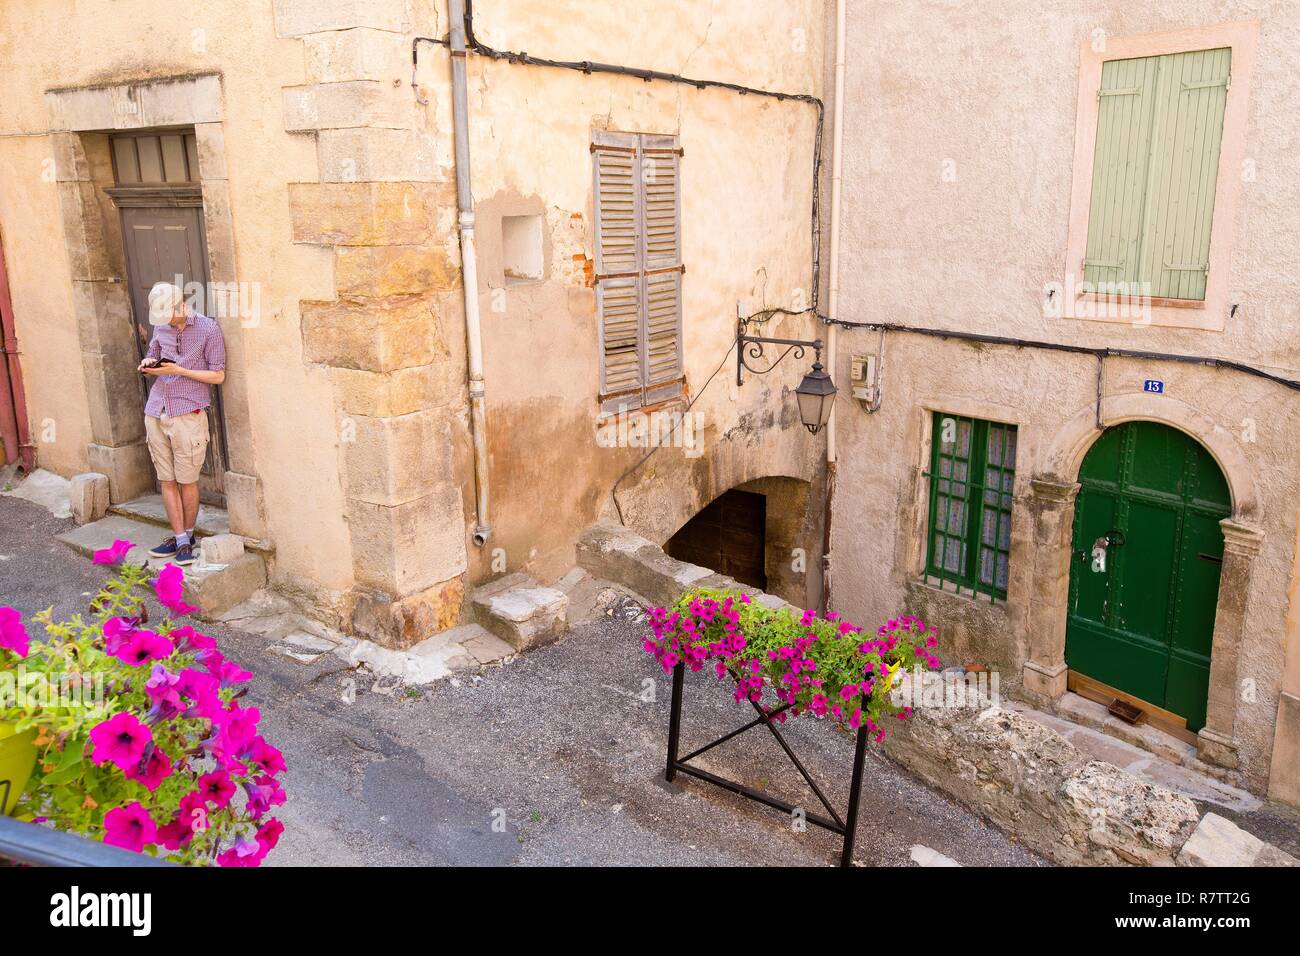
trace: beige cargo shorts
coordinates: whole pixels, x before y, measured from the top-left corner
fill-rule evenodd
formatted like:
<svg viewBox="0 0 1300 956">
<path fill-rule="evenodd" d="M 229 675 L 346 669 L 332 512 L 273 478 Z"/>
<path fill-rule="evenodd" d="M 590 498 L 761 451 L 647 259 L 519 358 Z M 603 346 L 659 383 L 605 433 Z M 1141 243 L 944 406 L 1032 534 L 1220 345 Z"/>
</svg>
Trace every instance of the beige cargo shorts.
<svg viewBox="0 0 1300 956">
<path fill-rule="evenodd" d="M 146 416 L 147 443 L 157 476 L 160 481 L 175 481 L 181 484 L 193 484 L 197 482 L 204 462 L 209 441 L 209 423 L 206 408 L 175 417 L 164 414 L 158 417 Z"/>
</svg>

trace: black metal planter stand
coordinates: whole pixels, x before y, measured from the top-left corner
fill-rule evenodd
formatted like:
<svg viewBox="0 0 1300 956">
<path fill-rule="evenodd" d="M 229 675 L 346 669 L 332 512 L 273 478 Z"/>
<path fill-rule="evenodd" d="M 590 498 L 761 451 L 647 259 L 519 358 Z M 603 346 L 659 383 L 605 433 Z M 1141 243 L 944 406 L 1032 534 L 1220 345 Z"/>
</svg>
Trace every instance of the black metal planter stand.
<svg viewBox="0 0 1300 956">
<path fill-rule="evenodd" d="M 766 726 L 827 811 L 829 817 L 805 811 L 807 821 L 843 837 L 840 866 L 851 867 L 868 733 L 865 723 L 857 730 L 855 752 L 848 804 L 844 819 L 840 816 L 773 722 L 776 716 L 790 708 L 791 704 L 784 704 L 766 713 L 758 702 L 750 701 L 758 716 L 750 722 L 727 733 L 684 757 L 678 757 L 679 748 L 685 664 L 679 661 L 674 667 L 665 779 L 671 783 L 679 771 L 759 803 L 790 814 L 801 808 L 743 785 L 690 765 L 690 761 L 719 745 L 758 725 Z"/>
</svg>

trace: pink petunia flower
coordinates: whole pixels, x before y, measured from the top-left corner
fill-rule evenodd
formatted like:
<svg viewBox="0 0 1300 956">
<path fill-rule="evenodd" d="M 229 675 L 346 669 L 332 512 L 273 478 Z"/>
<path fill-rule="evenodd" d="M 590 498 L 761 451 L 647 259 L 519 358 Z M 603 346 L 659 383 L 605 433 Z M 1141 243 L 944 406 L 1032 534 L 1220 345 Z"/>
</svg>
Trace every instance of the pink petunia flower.
<svg viewBox="0 0 1300 956">
<path fill-rule="evenodd" d="M 24 658 L 28 655 L 30 648 L 30 639 L 24 627 L 21 614 L 13 607 L 0 607 L 0 647 L 7 648 L 16 653 L 18 657 Z"/>
<path fill-rule="evenodd" d="M 139 782 L 152 792 L 172 773 L 172 764 L 167 754 L 157 747 L 151 746 L 146 748 L 145 756 L 135 765 L 129 768 L 124 768 L 124 775 L 129 779 Z"/>
<path fill-rule="evenodd" d="M 108 548 L 95 551 L 93 557 L 93 563 L 98 564 L 115 565 L 121 563 L 135 544 L 127 540 L 118 539 Z"/>
<path fill-rule="evenodd" d="M 237 789 L 229 774 L 223 771 L 215 771 L 199 777 L 197 783 L 205 802 L 211 805 L 214 809 L 219 810 L 228 806 Z"/>
<path fill-rule="evenodd" d="M 133 714 L 124 712 L 106 720 L 95 726 L 89 733 L 91 747 L 90 756 L 96 767 L 110 761 L 124 772 L 138 765 L 143 757 L 146 746 L 152 742 L 152 734 L 148 727 L 141 723 Z"/>
<path fill-rule="evenodd" d="M 103 840 L 105 844 L 121 847 L 138 853 L 143 851 L 146 845 L 156 842 L 157 830 L 146 809 L 137 801 L 128 805 L 112 809 L 105 815 L 104 822 L 105 831 Z"/>
<path fill-rule="evenodd" d="M 155 582 L 155 591 L 159 601 L 177 615 L 185 615 L 195 612 L 197 608 L 186 604 L 183 599 L 184 574 L 180 567 L 169 562 L 162 570 Z"/>
<path fill-rule="evenodd" d="M 111 655 L 132 666 L 140 666 L 152 660 L 164 659 L 172 655 L 174 648 L 170 640 L 152 631 L 142 629 L 132 630 L 128 637 L 111 651 Z"/>
</svg>

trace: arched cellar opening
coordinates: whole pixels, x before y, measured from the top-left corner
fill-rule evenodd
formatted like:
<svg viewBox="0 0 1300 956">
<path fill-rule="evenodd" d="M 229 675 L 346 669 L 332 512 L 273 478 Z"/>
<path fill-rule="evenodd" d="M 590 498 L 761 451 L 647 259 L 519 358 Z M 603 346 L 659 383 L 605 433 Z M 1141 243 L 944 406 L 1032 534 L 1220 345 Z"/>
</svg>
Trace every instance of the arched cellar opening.
<svg viewBox="0 0 1300 956">
<path fill-rule="evenodd" d="M 820 588 L 820 522 L 811 509 L 810 483 L 789 477 L 765 477 L 740 484 L 718 496 L 684 524 L 665 542 L 664 551 L 675 559 L 704 567 L 803 607 L 817 605 Z"/>
</svg>

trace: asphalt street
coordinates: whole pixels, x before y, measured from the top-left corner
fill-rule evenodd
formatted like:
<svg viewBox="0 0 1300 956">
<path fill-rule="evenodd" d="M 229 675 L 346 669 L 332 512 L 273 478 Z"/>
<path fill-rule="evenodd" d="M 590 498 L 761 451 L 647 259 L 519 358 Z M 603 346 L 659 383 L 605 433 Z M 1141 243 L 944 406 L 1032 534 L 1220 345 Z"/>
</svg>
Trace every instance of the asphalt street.
<svg viewBox="0 0 1300 956">
<path fill-rule="evenodd" d="M 206 626 L 224 652 L 255 673 L 248 702 L 263 711 L 262 731 L 285 755 L 289 769 L 281 778 L 290 798 L 278 814 L 287 827 L 271 865 L 830 865 L 838 859 L 838 838 L 813 826 L 800 830 L 789 817 L 699 782 L 662 780 L 671 683 L 641 647 L 642 625 L 615 616 L 576 626 L 562 642 L 479 672 L 416 689 L 379 680 L 330 654 L 306 665 L 266 650 L 267 638 L 219 625 Z M 867 767 L 855 860 L 868 865 L 911 866 L 917 845 L 966 865 L 1046 865 L 1010 837 L 873 753 Z M 53 540 L 70 522 L 25 501 L 0 497 L 0 601 L 28 615 L 53 604 L 59 617 L 82 610 L 107 573 Z M 770 736 L 759 727 L 709 753 L 700 765 L 813 810 L 815 802 Z M 706 672 L 688 676 L 682 750 L 687 752 L 753 716 Z M 846 800 L 852 743 L 825 723 L 802 718 L 784 725 L 791 743 L 838 803 Z"/>
</svg>

